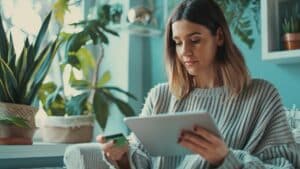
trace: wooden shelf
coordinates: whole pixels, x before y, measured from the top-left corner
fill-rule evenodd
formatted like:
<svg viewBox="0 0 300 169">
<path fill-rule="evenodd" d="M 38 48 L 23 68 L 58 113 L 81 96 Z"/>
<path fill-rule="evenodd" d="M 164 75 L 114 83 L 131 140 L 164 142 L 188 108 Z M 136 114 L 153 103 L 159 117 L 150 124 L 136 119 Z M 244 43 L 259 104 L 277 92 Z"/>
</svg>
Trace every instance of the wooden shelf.
<svg viewBox="0 0 300 169">
<path fill-rule="evenodd" d="M 261 28 L 262 46 L 262 60 L 269 61 L 275 63 L 295 63 L 300 62 L 300 49 L 298 50 L 283 50 L 282 48 L 281 27 L 280 19 L 281 21 L 282 14 L 280 13 L 282 4 L 286 3 L 287 1 L 292 2 L 289 0 L 262 0 L 261 3 L 261 22 L 262 30 Z"/>
</svg>

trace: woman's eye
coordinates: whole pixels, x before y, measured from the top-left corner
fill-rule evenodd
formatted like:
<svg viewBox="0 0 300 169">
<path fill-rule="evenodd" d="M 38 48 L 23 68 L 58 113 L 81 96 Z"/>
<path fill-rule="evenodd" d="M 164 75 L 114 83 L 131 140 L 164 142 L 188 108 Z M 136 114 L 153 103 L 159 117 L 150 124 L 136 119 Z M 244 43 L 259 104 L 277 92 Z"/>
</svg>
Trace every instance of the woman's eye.
<svg viewBox="0 0 300 169">
<path fill-rule="evenodd" d="M 181 42 L 175 42 L 176 47 L 177 46 L 181 45 Z"/>
<path fill-rule="evenodd" d="M 192 39 L 191 42 L 195 44 L 200 42 L 200 39 Z"/>
</svg>

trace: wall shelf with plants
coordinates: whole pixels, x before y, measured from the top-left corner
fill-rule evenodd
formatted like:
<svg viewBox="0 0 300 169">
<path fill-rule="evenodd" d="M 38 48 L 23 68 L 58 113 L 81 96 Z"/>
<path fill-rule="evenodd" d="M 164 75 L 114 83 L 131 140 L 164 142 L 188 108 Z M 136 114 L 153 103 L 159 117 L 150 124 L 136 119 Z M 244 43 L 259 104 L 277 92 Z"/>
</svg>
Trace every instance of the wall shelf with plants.
<svg viewBox="0 0 300 169">
<path fill-rule="evenodd" d="M 300 3 L 295 0 L 266 0 L 261 2 L 261 19 L 262 33 L 261 31 L 262 39 L 262 60 L 270 61 L 276 63 L 293 63 L 300 62 L 300 51 L 299 47 L 293 47 L 293 49 L 289 49 L 285 46 L 292 46 L 287 44 L 283 40 L 287 33 L 293 33 L 297 32 L 300 33 Z M 300 43 L 299 41 L 295 43 Z"/>
<path fill-rule="evenodd" d="M 114 5 L 112 9 L 112 13 L 114 13 L 119 14 L 119 18 L 118 22 L 113 22 L 108 26 L 111 28 L 115 30 L 128 31 L 131 35 L 135 35 L 147 37 L 154 36 L 158 36 L 162 35 L 162 26 L 159 19 L 160 15 L 165 15 L 165 13 L 164 13 L 166 9 L 164 5 L 167 4 L 167 0 L 159 1 L 155 2 L 154 0 L 149 0 L 146 2 L 137 1 L 135 2 L 130 2 L 130 0 L 129 1 L 129 9 L 124 8 L 124 3 L 123 6 L 120 2 L 119 6 L 115 5 Z"/>
</svg>

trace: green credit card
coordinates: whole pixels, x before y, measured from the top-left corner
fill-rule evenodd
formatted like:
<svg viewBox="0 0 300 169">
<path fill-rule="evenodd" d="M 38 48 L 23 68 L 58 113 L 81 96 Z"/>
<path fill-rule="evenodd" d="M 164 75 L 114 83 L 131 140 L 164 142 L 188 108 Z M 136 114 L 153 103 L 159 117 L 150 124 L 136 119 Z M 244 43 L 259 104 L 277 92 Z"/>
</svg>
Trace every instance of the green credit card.
<svg viewBox="0 0 300 169">
<path fill-rule="evenodd" d="M 104 137 L 107 142 L 111 140 L 114 140 L 114 145 L 118 146 L 122 146 L 128 143 L 127 139 L 126 138 L 122 133 L 117 133 L 119 134 L 108 135 L 104 136 Z"/>
</svg>

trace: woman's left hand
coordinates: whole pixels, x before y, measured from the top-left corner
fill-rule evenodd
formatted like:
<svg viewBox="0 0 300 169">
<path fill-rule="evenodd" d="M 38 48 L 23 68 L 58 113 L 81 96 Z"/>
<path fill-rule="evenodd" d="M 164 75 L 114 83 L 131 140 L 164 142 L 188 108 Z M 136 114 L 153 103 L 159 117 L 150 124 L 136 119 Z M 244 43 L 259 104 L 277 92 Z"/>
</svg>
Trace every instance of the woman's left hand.
<svg viewBox="0 0 300 169">
<path fill-rule="evenodd" d="M 227 155 L 229 151 L 227 146 L 223 140 L 210 132 L 200 127 L 196 126 L 195 126 L 193 130 L 194 131 L 188 130 L 182 130 L 181 135 L 178 140 L 178 143 L 183 146 L 200 155 L 204 158 L 211 164 L 215 166 L 217 166 L 221 164 Z"/>
</svg>

